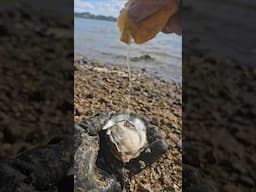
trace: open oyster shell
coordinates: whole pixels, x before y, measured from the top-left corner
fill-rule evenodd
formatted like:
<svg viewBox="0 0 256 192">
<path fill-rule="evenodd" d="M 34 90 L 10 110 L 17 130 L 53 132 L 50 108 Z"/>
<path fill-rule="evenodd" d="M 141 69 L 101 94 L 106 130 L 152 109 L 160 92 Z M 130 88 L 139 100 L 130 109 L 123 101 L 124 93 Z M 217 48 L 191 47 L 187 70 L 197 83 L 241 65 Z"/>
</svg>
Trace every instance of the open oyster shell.
<svg viewBox="0 0 256 192">
<path fill-rule="evenodd" d="M 143 121 L 137 117 L 133 115 L 129 114 L 120 114 L 113 117 L 108 121 L 107 122 L 103 128 L 103 130 L 106 130 L 106 134 L 108 139 L 108 143 L 110 144 L 111 150 L 114 156 L 118 159 L 125 163 L 129 162 L 130 160 L 135 158 L 139 156 L 142 151 L 144 150 L 147 145 L 146 127 Z"/>
</svg>

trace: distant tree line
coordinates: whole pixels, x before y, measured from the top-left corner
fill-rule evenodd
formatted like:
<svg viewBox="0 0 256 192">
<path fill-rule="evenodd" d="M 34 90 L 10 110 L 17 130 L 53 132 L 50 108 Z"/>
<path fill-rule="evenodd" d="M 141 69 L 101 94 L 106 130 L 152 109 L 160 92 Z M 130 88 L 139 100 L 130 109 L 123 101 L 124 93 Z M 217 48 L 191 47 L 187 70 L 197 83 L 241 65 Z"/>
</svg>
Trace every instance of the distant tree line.
<svg viewBox="0 0 256 192">
<path fill-rule="evenodd" d="M 84 12 L 82 13 L 75 13 L 75 17 L 85 18 L 92 19 L 102 20 L 111 21 L 115 21 L 118 19 L 116 18 L 111 16 L 95 15 L 88 12 Z"/>
</svg>

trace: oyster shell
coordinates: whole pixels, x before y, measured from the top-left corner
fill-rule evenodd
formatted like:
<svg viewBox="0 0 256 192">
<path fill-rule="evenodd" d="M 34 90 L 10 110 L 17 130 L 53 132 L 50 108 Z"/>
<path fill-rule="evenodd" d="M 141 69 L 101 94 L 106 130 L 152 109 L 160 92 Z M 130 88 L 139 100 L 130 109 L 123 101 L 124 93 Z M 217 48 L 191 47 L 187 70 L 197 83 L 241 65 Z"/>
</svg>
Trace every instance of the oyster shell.
<svg viewBox="0 0 256 192">
<path fill-rule="evenodd" d="M 133 115 L 129 114 L 120 114 L 113 117 L 107 122 L 103 128 L 103 130 L 106 130 L 106 133 L 110 146 L 112 152 L 115 157 L 125 163 L 129 162 L 130 160 L 135 158 L 139 156 L 142 151 L 144 150 L 147 145 L 147 142 L 146 127 L 143 121 L 137 117 Z"/>
</svg>

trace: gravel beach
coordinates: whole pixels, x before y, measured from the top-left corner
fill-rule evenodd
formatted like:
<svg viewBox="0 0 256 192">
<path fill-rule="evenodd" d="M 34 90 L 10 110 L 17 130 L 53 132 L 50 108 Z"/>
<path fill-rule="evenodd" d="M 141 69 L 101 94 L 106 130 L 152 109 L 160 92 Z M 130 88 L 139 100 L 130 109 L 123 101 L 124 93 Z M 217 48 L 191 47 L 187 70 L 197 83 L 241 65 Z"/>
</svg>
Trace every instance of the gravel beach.
<svg viewBox="0 0 256 192">
<path fill-rule="evenodd" d="M 160 160 L 133 177 L 128 185 L 131 191 L 165 191 L 176 192 L 181 191 L 182 159 L 181 138 L 181 94 L 181 86 L 175 83 L 152 78 L 143 73 L 133 72 L 131 76 L 132 82 L 131 95 L 129 108 L 131 112 L 138 114 L 144 115 L 149 118 L 151 122 L 159 127 L 161 132 L 165 137 L 169 146 L 168 152 L 162 156 Z M 75 94 L 74 98 L 75 110 L 75 121 L 78 121 L 84 117 L 90 117 L 99 112 L 112 110 L 121 111 L 127 109 L 128 87 L 128 75 L 124 66 L 109 66 L 102 64 L 91 63 L 85 58 L 80 57 L 79 59 L 75 59 L 75 77 L 74 84 Z"/>
</svg>

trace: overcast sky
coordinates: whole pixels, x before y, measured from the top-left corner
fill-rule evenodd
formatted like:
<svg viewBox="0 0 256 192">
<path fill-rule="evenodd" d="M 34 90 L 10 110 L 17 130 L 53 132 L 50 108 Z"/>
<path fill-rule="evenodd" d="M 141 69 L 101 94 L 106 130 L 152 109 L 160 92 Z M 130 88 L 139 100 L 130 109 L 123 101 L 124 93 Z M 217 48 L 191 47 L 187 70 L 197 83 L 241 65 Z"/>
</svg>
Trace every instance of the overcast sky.
<svg viewBox="0 0 256 192">
<path fill-rule="evenodd" d="M 123 7 L 126 1 L 127 0 L 75 0 L 74 3 L 75 12 L 89 12 L 98 15 L 112 16 L 116 17 L 118 16 L 120 11 Z"/>
</svg>

